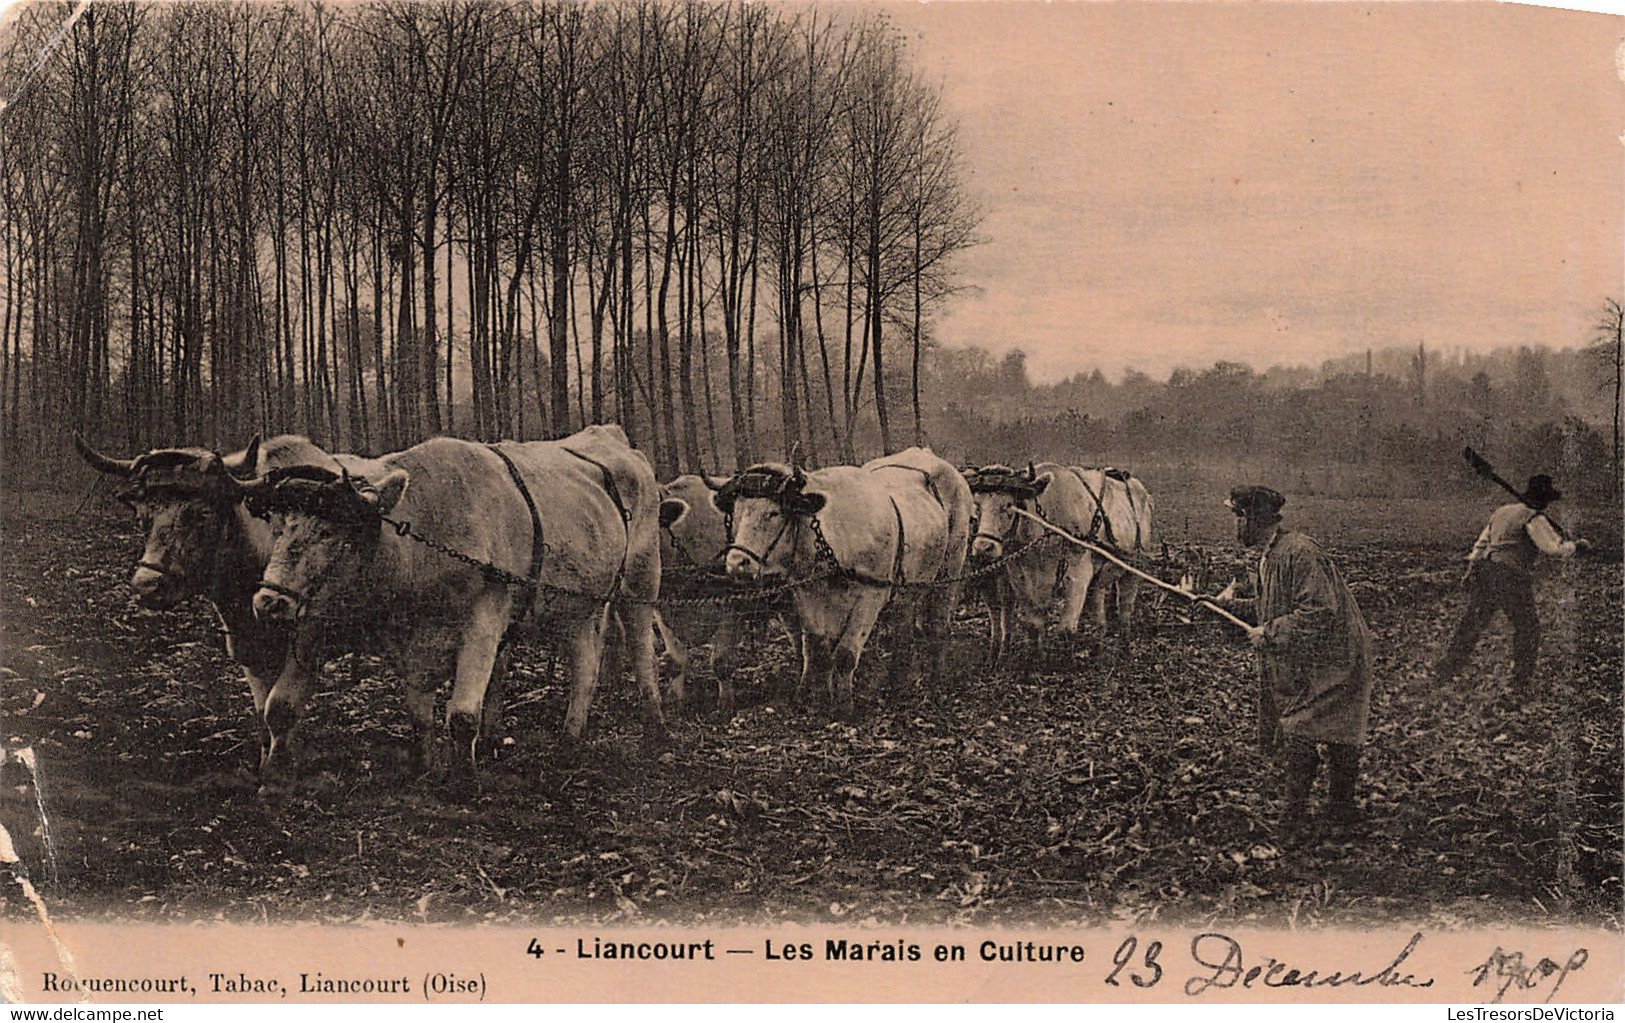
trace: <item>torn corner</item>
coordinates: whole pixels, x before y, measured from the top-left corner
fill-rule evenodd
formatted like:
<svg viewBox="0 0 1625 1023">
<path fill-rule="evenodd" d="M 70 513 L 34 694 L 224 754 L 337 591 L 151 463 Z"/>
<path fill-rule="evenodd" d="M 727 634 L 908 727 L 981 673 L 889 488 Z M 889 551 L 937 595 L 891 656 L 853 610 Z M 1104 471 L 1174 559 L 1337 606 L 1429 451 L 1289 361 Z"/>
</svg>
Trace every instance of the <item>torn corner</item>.
<svg viewBox="0 0 1625 1023">
<path fill-rule="evenodd" d="M 0 942 L 0 1000 L 8 1004 L 21 1004 L 27 1001 L 21 982 L 20 972 L 16 960 L 8 946 Z"/>
<path fill-rule="evenodd" d="M 0 863 L 11 867 L 14 878 L 33 907 L 42 924 L 66 975 L 73 979 L 75 989 L 81 990 L 74 958 L 61 939 L 44 901 L 29 879 L 25 867 L 16 851 L 10 832 L 0 825 Z M 5 952 L 5 958 L 0 961 L 0 992 L 8 1001 L 12 999 L 13 987 L 17 982 L 18 973 L 15 960 L 4 946 L 0 946 L 0 951 Z"/>
</svg>

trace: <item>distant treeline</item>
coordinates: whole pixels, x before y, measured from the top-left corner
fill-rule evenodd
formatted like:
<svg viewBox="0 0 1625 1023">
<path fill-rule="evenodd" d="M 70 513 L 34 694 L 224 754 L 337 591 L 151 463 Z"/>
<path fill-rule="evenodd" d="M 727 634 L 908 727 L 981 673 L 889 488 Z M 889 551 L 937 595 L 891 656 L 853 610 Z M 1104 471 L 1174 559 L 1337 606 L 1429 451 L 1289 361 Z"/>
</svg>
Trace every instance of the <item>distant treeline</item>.
<svg viewBox="0 0 1625 1023">
<path fill-rule="evenodd" d="M 1373 477 L 1399 481 L 1420 497 L 1471 478 L 1460 453 L 1470 445 L 1500 460 L 1509 472 L 1541 469 L 1562 475 L 1572 493 L 1596 499 L 1618 492 L 1617 395 L 1618 337 L 1597 339 L 1585 349 L 1507 348 L 1487 353 L 1437 353 L 1426 348 L 1388 349 L 1324 363 L 1320 368 L 1276 367 L 1261 373 L 1239 363 L 1222 361 L 1202 370 L 1178 369 L 1164 382 L 1132 370 L 1114 384 L 1097 370 L 1051 385 L 1031 384 L 1019 349 L 998 360 L 979 348 L 934 352 L 926 391 L 939 403 L 930 418 L 934 444 L 967 462 L 1022 461 L 1032 457 L 1117 465 L 1198 463 L 1251 464 L 1294 470 L 1331 466 L 1371 467 Z"/>
</svg>

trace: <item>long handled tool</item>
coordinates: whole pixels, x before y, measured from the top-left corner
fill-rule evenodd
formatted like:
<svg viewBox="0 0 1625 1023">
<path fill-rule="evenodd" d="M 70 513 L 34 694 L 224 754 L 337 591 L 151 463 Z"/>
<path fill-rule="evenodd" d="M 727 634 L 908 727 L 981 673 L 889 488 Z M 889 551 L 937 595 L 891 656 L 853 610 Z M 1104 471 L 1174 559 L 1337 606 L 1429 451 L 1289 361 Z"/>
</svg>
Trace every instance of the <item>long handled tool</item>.
<svg viewBox="0 0 1625 1023">
<path fill-rule="evenodd" d="M 1533 504 L 1526 495 L 1495 472 L 1491 464 L 1471 447 L 1465 447 L 1462 455 L 1473 470 L 1480 476 L 1498 485 L 1504 489 L 1521 503 L 1535 511 L 1550 524 L 1563 540 L 1571 539 L 1565 530 L 1545 513 L 1544 509 Z"/>
<path fill-rule="evenodd" d="M 1073 544 L 1097 555 L 1119 567 L 1163 589 L 1182 597 L 1244 629 L 1251 630 L 1254 626 L 1199 596 L 1185 591 L 1131 565 L 1101 546 L 1079 538 L 1056 526 L 1039 516 L 1020 508 L 1012 508 L 1015 512 L 1035 522 L 1045 529 L 1058 535 Z"/>
</svg>

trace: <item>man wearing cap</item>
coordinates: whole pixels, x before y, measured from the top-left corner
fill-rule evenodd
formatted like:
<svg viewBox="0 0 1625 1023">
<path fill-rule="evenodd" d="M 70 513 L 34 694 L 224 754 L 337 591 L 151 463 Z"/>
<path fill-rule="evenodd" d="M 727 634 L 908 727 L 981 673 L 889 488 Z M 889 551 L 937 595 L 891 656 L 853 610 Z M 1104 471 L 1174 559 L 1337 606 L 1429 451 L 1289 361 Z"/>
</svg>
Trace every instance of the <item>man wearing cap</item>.
<svg viewBox="0 0 1625 1023">
<path fill-rule="evenodd" d="M 1534 675 L 1541 636 L 1531 575 L 1538 553 L 1565 559 L 1590 548 L 1588 540 L 1566 541 L 1546 515 L 1545 508 L 1562 497 L 1548 474 L 1531 476 L 1523 501 L 1504 504 L 1493 512 L 1468 556 L 1468 569 L 1464 581 L 1467 592 L 1467 606 L 1447 650 L 1434 669 L 1437 682 L 1452 682 L 1471 654 L 1483 630 L 1497 611 L 1504 611 L 1513 625 L 1514 694 L 1525 695 Z"/>
<path fill-rule="evenodd" d="M 1285 775 L 1286 795 L 1283 820 L 1292 828 L 1306 821 L 1309 797 L 1319 771 L 1324 746 L 1329 766 L 1328 818 L 1343 824 L 1355 818 L 1354 794 L 1360 754 L 1367 728 L 1371 688 L 1371 636 L 1361 611 L 1330 557 L 1311 538 L 1280 526 L 1285 496 L 1265 486 L 1244 486 L 1233 489 L 1226 505 L 1237 515 L 1237 539 L 1246 547 L 1260 550 L 1255 600 L 1227 602 L 1254 612 L 1257 625 L 1249 629 L 1249 643 L 1258 653 L 1260 743 L 1265 750 L 1278 753 Z"/>
</svg>

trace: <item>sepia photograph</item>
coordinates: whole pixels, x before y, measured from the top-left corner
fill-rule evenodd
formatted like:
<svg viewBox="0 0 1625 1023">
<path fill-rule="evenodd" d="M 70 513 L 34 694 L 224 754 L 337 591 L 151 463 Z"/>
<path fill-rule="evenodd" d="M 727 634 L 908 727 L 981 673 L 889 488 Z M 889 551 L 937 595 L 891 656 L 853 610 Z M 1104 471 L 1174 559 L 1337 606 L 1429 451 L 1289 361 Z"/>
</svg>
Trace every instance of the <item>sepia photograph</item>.
<svg viewBox="0 0 1625 1023">
<path fill-rule="evenodd" d="M 0 8 L 0 934 L 4 1001 L 741 1000 L 1625 1000 L 1625 808 L 1622 401 L 1625 384 L 1625 18 L 1501 3 L 541 0 L 28 0 Z M 459 961 L 415 959 L 451 933 L 467 937 Z"/>
</svg>

